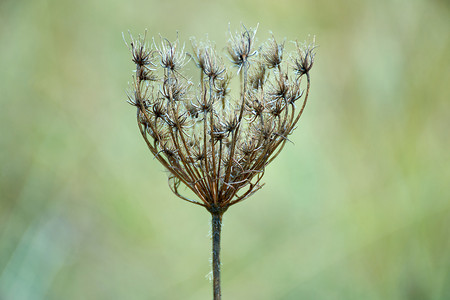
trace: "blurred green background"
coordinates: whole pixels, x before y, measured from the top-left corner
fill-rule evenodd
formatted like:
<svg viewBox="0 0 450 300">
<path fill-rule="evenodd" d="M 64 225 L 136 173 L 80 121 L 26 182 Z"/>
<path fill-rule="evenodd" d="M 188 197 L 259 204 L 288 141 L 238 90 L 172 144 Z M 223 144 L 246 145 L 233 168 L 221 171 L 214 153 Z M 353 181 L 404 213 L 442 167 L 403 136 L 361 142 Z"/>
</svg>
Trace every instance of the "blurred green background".
<svg viewBox="0 0 450 300">
<path fill-rule="evenodd" d="M 223 299 L 450 299 L 450 3 L 444 0 L 342 1 L 198 1 L 22 1 L 2 0 L 0 8 L 0 299 L 211 299 L 212 291 L 207 275 L 210 270 L 209 214 L 205 210 L 177 199 L 168 189 L 166 173 L 146 148 L 135 124 L 135 110 L 124 101 L 133 66 L 121 32 L 143 33 L 147 27 L 151 36 L 163 35 L 173 39 L 178 31 L 182 42 L 193 36 L 215 40 L 220 50 L 225 46 L 228 23 L 234 28 L 259 24 L 259 43 L 273 32 L 278 39 L 303 40 L 314 35 L 319 46 L 313 71 L 311 99 L 290 144 L 265 173 L 266 186 L 253 197 L 227 211 L 224 219 L 222 251 Z"/>
</svg>

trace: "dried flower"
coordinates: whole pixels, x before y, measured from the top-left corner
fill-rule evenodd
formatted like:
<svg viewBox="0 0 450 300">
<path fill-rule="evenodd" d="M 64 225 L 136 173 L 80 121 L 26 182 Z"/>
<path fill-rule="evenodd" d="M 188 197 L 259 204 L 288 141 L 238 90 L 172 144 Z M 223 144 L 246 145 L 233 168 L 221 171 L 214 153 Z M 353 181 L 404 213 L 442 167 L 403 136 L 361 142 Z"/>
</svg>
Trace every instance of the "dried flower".
<svg viewBox="0 0 450 300">
<path fill-rule="evenodd" d="M 234 36 L 230 33 L 230 38 L 228 48 L 228 52 L 230 56 L 231 60 L 235 65 L 239 67 L 239 72 L 243 66 L 248 60 L 252 56 L 254 56 L 258 52 L 253 50 L 255 36 L 258 28 L 248 30 L 243 26 L 244 30 L 240 32 L 236 32 Z"/>
<path fill-rule="evenodd" d="M 173 42 L 171 42 L 167 39 L 161 37 L 161 44 L 158 46 L 154 40 L 153 43 L 155 46 L 156 50 L 160 57 L 160 63 L 163 68 L 173 71 L 176 71 L 182 68 L 187 62 L 186 58 L 186 54 L 184 51 L 184 46 L 179 50 L 179 43 L 178 39 Z"/>
<path fill-rule="evenodd" d="M 269 68 L 278 68 L 282 62 L 284 46 L 284 41 L 282 44 L 278 44 L 273 36 L 272 38 L 267 44 L 265 51 L 263 53 L 262 52 L 264 61 L 268 67 Z"/>
<path fill-rule="evenodd" d="M 220 265 L 219 261 L 220 239 L 220 226 L 223 213 L 231 206 L 248 198 L 263 186 L 261 180 L 269 163 L 280 153 L 302 114 L 308 98 L 310 86 L 310 71 L 314 63 L 315 45 L 301 46 L 296 42 L 296 52 L 292 54 L 290 63 L 283 61 L 284 43 L 278 44 L 273 36 L 258 52 L 254 50 L 256 30 L 243 27 L 242 31 L 230 36 L 227 50 L 233 65 L 237 66 L 240 80 L 240 96 L 234 99 L 230 92 L 230 73 L 210 42 L 198 43 L 191 39 L 194 54 L 186 54 L 177 40 L 173 42 L 161 37 L 159 46 L 153 41 L 154 50 L 147 44 L 145 36 L 135 39 L 130 35 L 131 42 L 127 45 L 132 54 L 132 60 L 136 66 L 136 73 L 127 102 L 137 108 L 137 122 L 142 135 L 148 147 L 155 157 L 169 172 L 169 185 L 172 191 L 183 200 L 204 207 L 213 215 L 213 267 L 215 299 L 220 299 Z M 183 68 L 188 62 L 187 55 L 192 58 L 200 73 L 200 83 L 196 87 L 183 73 Z M 198 199 L 190 199 L 179 190 L 182 185 L 196 195 Z M 296 108 L 295 101 L 304 98 L 300 109 Z M 301 82 L 306 76 L 306 83 Z"/>
<path fill-rule="evenodd" d="M 308 45 L 300 46 L 298 42 L 296 42 L 297 52 L 298 56 L 294 58 L 294 70 L 297 75 L 301 76 L 308 73 L 312 67 L 314 62 L 315 53 L 314 51 L 316 47 L 313 42 L 313 44 L 312 45 Z"/>
</svg>

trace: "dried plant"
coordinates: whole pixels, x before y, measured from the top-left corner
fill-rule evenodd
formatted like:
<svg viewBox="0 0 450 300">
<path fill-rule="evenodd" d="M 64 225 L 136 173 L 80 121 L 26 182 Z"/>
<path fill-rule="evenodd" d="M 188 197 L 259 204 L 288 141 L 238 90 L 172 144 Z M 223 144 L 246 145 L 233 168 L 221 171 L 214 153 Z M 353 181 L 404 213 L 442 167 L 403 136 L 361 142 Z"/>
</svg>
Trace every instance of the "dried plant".
<svg viewBox="0 0 450 300">
<path fill-rule="evenodd" d="M 310 88 L 310 70 L 314 62 L 315 46 L 296 43 L 296 50 L 286 61 L 284 53 L 284 43 L 280 44 L 273 38 L 259 48 L 254 47 L 257 29 L 243 29 L 230 36 L 227 50 L 229 57 L 225 59 L 219 56 L 213 44 L 209 41 L 201 43 L 192 40 L 193 53 L 187 54 L 178 39 L 173 42 L 161 37 L 149 44 L 145 35 L 134 38 L 130 35 L 129 47 L 136 70 L 131 90 L 128 94 L 128 103 L 136 107 L 138 126 L 143 138 L 153 155 L 169 172 L 169 185 L 174 194 L 186 201 L 206 208 L 212 214 L 212 251 L 213 287 L 214 299 L 221 299 L 220 280 L 220 240 L 222 216 L 229 207 L 251 196 L 263 186 L 261 180 L 267 167 L 278 155 L 288 140 L 305 108 Z M 183 71 L 191 59 L 200 72 L 198 84 L 187 78 Z M 233 73 L 239 75 L 240 91 L 233 97 L 229 87 Z M 192 200 L 180 191 L 181 184 L 198 198 Z M 224 63 L 230 61 L 235 68 L 227 68 Z M 301 99 L 302 104 L 297 108 L 296 103 Z M 306 76 L 306 83 L 301 82 Z"/>
</svg>

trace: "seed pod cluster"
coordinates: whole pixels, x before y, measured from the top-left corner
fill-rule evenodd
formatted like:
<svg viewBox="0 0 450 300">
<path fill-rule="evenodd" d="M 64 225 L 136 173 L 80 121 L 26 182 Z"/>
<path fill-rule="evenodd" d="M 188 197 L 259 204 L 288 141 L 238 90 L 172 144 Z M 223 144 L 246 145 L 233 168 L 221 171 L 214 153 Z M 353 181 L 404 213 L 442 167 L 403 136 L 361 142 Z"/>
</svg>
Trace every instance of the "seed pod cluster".
<svg viewBox="0 0 450 300">
<path fill-rule="evenodd" d="M 273 37 L 259 48 L 255 46 L 256 29 L 243 29 L 230 35 L 227 51 L 229 57 L 221 57 L 211 42 L 198 43 L 192 40 L 193 53 L 186 53 L 178 39 L 172 42 L 161 37 L 159 42 L 154 40 L 150 43 L 145 36 L 131 37 L 127 44 L 137 69 L 127 102 L 136 107 L 138 127 L 148 147 L 155 157 L 169 172 L 169 186 L 178 197 L 204 207 L 212 213 L 222 214 L 231 206 L 249 197 L 263 186 L 261 181 L 267 165 L 280 153 L 302 114 L 309 94 L 310 82 L 309 72 L 314 62 L 314 46 L 296 44 L 296 50 L 286 59 L 284 43 L 280 44 Z M 194 84 L 183 72 L 190 60 L 199 71 L 199 84 Z M 239 96 L 232 96 L 230 84 L 232 75 L 239 76 Z M 181 183 L 199 197 L 197 201 L 180 194 Z M 298 99 L 302 103 L 298 108 Z"/>
</svg>

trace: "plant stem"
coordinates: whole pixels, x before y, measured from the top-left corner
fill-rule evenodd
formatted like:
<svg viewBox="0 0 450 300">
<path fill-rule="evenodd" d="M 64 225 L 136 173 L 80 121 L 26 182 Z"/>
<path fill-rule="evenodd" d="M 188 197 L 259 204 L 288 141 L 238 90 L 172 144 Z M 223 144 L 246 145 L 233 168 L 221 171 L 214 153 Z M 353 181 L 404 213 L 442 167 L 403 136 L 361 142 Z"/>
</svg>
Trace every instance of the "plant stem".
<svg viewBox="0 0 450 300">
<path fill-rule="evenodd" d="M 213 279 L 213 290 L 214 300 L 221 300 L 221 294 L 220 271 L 220 247 L 221 229 L 222 215 L 218 213 L 212 213 L 212 257 Z"/>
</svg>

